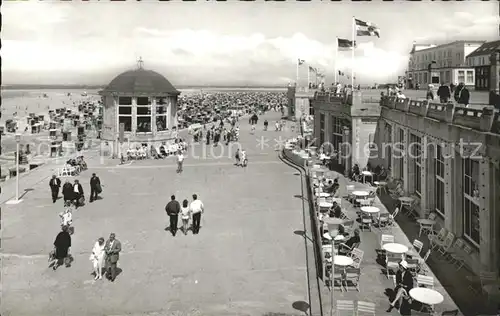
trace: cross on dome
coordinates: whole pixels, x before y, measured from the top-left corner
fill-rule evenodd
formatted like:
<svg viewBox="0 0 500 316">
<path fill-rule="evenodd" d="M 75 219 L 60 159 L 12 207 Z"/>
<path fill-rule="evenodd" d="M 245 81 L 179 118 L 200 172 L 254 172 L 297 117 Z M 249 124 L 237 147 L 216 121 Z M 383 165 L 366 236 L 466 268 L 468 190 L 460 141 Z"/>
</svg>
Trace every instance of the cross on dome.
<svg viewBox="0 0 500 316">
<path fill-rule="evenodd" d="M 137 60 L 138 69 L 143 69 L 143 65 L 144 63 L 142 57 L 139 57 L 138 62 Z"/>
</svg>

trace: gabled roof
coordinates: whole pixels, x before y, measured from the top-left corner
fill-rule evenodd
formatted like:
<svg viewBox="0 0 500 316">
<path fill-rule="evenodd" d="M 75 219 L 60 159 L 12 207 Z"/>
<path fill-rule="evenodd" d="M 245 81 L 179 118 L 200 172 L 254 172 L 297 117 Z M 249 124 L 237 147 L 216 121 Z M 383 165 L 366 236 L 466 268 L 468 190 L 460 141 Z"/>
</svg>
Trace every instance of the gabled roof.
<svg viewBox="0 0 500 316">
<path fill-rule="evenodd" d="M 500 50 L 500 40 L 496 41 L 490 42 L 485 43 L 468 55 L 467 58 L 470 57 L 490 55 L 497 50 Z"/>
</svg>

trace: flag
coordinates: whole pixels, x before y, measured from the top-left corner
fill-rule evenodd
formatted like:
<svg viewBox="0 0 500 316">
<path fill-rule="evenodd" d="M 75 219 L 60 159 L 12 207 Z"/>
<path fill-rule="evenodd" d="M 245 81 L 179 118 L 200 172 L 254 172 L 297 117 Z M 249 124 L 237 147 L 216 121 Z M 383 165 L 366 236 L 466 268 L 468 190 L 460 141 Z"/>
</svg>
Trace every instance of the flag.
<svg viewBox="0 0 500 316">
<path fill-rule="evenodd" d="M 354 47 L 355 49 L 356 45 L 356 43 L 354 40 L 354 42 L 350 40 L 338 38 L 338 49 L 349 49 Z"/>
<path fill-rule="evenodd" d="M 317 69 L 310 66 L 309 67 L 309 71 L 316 73 L 317 73 Z"/>
<path fill-rule="evenodd" d="M 305 61 L 306 60 L 298 59 L 298 65 L 302 65 Z"/>
<path fill-rule="evenodd" d="M 376 36 L 380 38 L 380 29 L 375 25 L 369 22 L 362 21 L 357 19 L 355 19 L 356 29 L 357 36 Z"/>
<path fill-rule="evenodd" d="M 344 76 L 344 73 L 339 70 L 338 72 L 339 76 Z"/>
</svg>

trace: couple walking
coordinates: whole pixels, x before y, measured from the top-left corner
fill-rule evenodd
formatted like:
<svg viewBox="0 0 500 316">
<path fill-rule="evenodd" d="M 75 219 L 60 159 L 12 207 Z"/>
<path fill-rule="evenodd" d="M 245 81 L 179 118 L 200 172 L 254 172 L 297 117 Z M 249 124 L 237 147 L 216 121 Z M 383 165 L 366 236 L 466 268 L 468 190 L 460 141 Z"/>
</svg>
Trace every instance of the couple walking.
<svg viewBox="0 0 500 316">
<path fill-rule="evenodd" d="M 102 279 L 103 270 L 106 270 L 106 275 L 109 280 L 113 282 L 115 280 L 117 273 L 117 263 L 119 259 L 119 254 L 121 250 L 121 245 L 120 241 L 115 238 L 115 234 L 111 233 L 108 240 L 105 242 L 104 238 L 100 237 L 96 242 L 93 248 L 89 259 L 93 262 L 93 274 L 95 274 L 95 280 Z"/>
<path fill-rule="evenodd" d="M 181 213 L 182 225 L 182 230 L 186 236 L 189 225 L 189 220 L 192 216 L 192 230 L 193 234 L 198 234 L 200 229 L 201 215 L 204 211 L 204 206 L 202 202 L 198 199 L 197 194 L 192 194 L 193 201 L 189 204 L 188 199 L 184 199 L 182 208 L 174 195 L 171 196 L 171 201 L 167 204 L 165 209 L 167 214 L 170 218 L 170 227 L 166 229 L 171 231 L 173 237 L 176 235 L 178 227 L 178 217 Z"/>
</svg>

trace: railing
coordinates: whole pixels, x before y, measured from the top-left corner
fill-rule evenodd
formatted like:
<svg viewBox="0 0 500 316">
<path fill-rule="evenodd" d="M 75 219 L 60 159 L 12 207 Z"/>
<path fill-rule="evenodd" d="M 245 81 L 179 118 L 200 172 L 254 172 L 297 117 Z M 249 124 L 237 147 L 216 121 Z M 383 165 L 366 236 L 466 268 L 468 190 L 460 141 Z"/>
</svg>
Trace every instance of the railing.
<svg viewBox="0 0 500 316">
<path fill-rule="evenodd" d="M 383 96 L 380 101 L 380 106 L 387 108 L 410 113 L 440 121 L 450 124 L 458 125 L 486 132 L 490 132 L 500 134 L 499 129 L 498 113 L 491 106 L 487 106 L 481 109 L 461 107 L 455 105 L 451 102 L 444 104 L 425 101 L 421 101 L 406 99 L 398 99 L 394 97 Z"/>
</svg>

